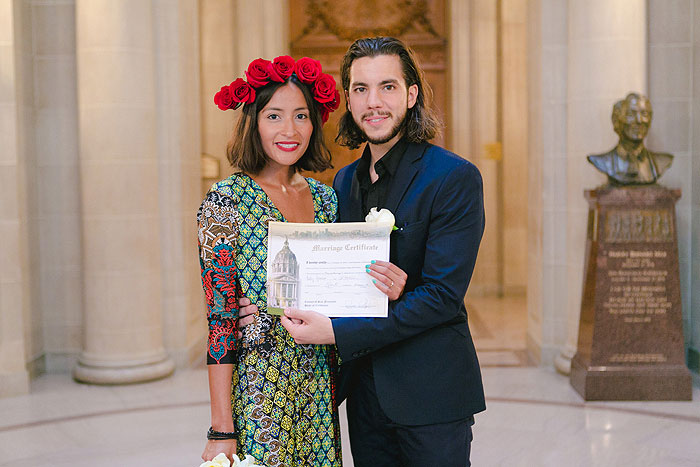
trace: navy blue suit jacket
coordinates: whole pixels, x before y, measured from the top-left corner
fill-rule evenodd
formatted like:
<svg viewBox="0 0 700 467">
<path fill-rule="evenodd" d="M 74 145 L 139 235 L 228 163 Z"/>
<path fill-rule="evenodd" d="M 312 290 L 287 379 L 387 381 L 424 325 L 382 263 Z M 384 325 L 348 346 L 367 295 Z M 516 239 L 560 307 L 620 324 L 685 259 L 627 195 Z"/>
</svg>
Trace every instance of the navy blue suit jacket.
<svg viewBox="0 0 700 467">
<path fill-rule="evenodd" d="M 391 235 L 390 260 L 408 274 L 403 296 L 389 304 L 388 318 L 339 318 L 332 320 L 337 346 L 342 362 L 338 397 L 341 401 L 352 388 L 352 361 L 368 354 L 372 361 L 377 397 L 386 415 L 396 423 L 411 425 L 442 423 L 461 419 L 486 409 L 479 365 L 467 322 L 467 313 L 463 302 L 472 274 L 484 226 L 482 176 L 473 164 L 444 149 L 427 143 L 417 144 L 411 143 L 402 158 L 388 194 L 386 207 L 395 215 L 397 229 Z M 339 220 L 343 222 L 364 221 L 364 216 L 356 170 L 359 160 L 337 172 L 334 183 L 339 202 Z"/>
</svg>

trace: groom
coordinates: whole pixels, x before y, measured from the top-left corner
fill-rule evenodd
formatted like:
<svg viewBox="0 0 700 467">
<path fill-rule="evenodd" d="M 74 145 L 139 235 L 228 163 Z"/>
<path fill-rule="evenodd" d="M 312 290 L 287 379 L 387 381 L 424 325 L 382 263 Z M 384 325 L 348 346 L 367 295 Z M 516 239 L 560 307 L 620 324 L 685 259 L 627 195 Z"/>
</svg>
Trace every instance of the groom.
<svg viewBox="0 0 700 467">
<path fill-rule="evenodd" d="M 338 401 L 347 395 L 347 411 L 353 458 L 356 467 L 425 465 L 468 467 L 474 414 L 485 409 L 480 369 L 467 322 L 467 313 L 463 301 L 474 267 L 484 227 L 482 180 L 476 167 L 460 157 L 427 142 L 436 135 L 438 122 L 426 105 L 426 84 L 412 52 L 399 40 L 387 37 L 357 39 L 346 53 L 341 66 L 341 77 L 348 109 L 340 121 L 337 142 L 354 149 L 367 142 L 361 158 L 338 172 L 333 184 L 339 199 L 339 221 L 344 222 L 363 221 L 371 207 L 388 208 L 395 216 L 397 229 L 391 235 L 390 261 L 408 274 L 402 296 L 390 302 L 388 318 L 328 318 L 312 311 L 286 310 L 282 323 L 298 344 L 336 344 L 342 362 Z M 391 282 L 386 286 L 401 287 Z"/>
</svg>

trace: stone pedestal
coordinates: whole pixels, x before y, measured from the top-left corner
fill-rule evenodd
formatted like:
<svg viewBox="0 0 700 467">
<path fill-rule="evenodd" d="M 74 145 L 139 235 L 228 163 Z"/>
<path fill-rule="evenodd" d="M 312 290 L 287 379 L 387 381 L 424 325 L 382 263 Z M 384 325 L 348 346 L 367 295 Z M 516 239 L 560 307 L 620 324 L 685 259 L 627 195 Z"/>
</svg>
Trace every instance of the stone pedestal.
<svg viewBox="0 0 700 467">
<path fill-rule="evenodd" d="M 686 367 L 682 320 L 677 240 L 674 203 L 680 198 L 680 190 L 672 190 L 657 186 L 644 187 L 606 188 L 585 191 L 589 206 L 586 258 L 577 351 L 572 362 L 570 383 L 587 400 L 691 400 L 692 377 Z"/>
</svg>

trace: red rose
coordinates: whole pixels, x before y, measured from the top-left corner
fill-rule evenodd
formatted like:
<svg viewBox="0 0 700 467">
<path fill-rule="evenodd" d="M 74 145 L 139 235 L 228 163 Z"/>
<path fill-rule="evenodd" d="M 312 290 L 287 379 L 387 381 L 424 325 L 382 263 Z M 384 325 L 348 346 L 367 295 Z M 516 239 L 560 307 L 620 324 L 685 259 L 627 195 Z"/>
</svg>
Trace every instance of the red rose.
<svg viewBox="0 0 700 467">
<path fill-rule="evenodd" d="M 311 84 L 318 78 L 321 73 L 321 66 L 319 61 L 306 57 L 305 57 L 296 62 L 295 71 L 298 77 L 303 83 L 307 84 Z"/>
<path fill-rule="evenodd" d="M 270 67 L 270 61 L 260 58 L 255 60 L 254 60 L 249 64 L 248 69 L 244 72 L 250 85 L 255 88 L 264 86 L 269 83 L 270 79 L 269 71 Z"/>
<path fill-rule="evenodd" d="M 230 86 L 223 86 L 220 91 L 215 94 L 214 99 L 215 104 L 222 110 L 226 110 L 232 108 L 234 104 L 234 99 L 231 90 Z"/>
<path fill-rule="evenodd" d="M 284 81 L 291 76 L 295 69 L 295 62 L 293 58 L 289 56 L 279 56 L 274 59 L 271 65 L 271 68 L 276 75 L 280 78 L 279 83 Z M 272 74 L 271 75 L 273 80 L 277 81 Z"/>
<path fill-rule="evenodd" d="M 282 83 L 284 80 L 275 69 L 272 64 L 273 63 L 269 63 L 267 72 L 269 77 L 271 81 Z"/>
<path fill-rule="evenodd" d="M 334 92 L 334 96 L 332 100 L 328 102 L 320 104 L 321 106 L 321 114 L 322 122 L 325 123 L 328 121 L 330 113 L 338 109 L 340 102 L 340 95 L 337 89 Z"/>
<path fill-rule="evenodd" d="M 229 86 L 233 101 L 238 103 L 249 104 L 253 103 L 255 99 L 255 89 L 250 86 L 246 81 L 241 78 L 238 78 Z"/>
<path fill-rule="evenodd" d="M 324 109 L 326 109 L 331 112 L 336 110 L 339 108 L 340 102 L 340 95 L 338 90 L 334 90 L 334 95 L 332 100 L 328 102 L 322 104 Z"/>
<path fill-rule="evenodd" d="M 334 99 L 336 91 L 336 83 L 334 78 L 328 74 L 322 73 L 315 81 L 312 88 L 313 95 L 316 101 L 323 104 L 330 102 Z"/>
</svg>

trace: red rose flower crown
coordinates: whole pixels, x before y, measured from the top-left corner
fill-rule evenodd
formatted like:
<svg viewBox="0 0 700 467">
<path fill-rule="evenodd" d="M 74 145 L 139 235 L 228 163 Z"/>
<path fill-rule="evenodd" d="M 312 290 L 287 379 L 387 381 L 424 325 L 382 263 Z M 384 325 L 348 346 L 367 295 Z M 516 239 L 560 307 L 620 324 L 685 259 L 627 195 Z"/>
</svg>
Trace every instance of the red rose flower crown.
<svg viewBox="0 0 700 467">
<path fill-rule="evenodd" d="M 256 97 L 256 90 L 265 86 L 272 82 L 284 83 L 293 73 L 303 83 L 310 87 L 313 97 L 320 109 L 323 124 L 327 121 L 331 112 L 335 111 L 339 107 L 340 97 L 335 80 L 331 75 L 323 73 L 320 62 L 307 57 L 302 58 L 295 62 L 293 58 L 287 55 L 276 57 L 272 62 L 261 58 L 252 61 L 245 72 L 246 79 L 238 78 L 229 85 L 224 86 L 214 95 L 214 102 L 221 110 L 236 109 L 244 104 L 252 104 Z"/>
</svg>

